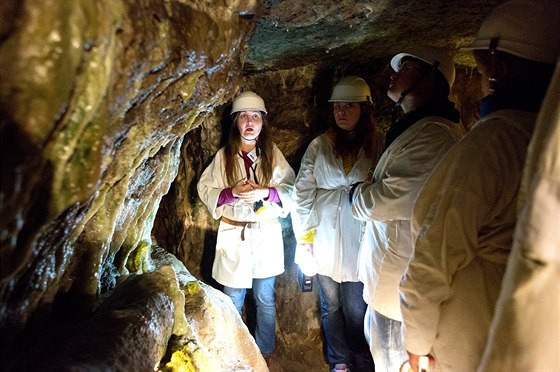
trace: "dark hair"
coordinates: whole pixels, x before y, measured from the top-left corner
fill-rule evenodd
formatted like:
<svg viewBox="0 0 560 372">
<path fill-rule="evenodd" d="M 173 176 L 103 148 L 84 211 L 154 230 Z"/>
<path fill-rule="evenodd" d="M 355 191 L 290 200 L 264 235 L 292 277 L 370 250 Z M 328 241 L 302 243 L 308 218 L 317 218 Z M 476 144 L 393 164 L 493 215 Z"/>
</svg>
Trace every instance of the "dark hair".
<svg viewBox="0 0 560 372">
<path fill-rule="evenodd" d="M 354 129 L 350 132 L 344 130 L 338 127 L 334 119 L 334 115 L 331 115 L 331 129 L 334 134 L 334 149 L 339 155 L 343 156 L 347 154 L 358 154 L 359 150 L 363 148 L 367 157 L 372 158 L 375 156 L 376 152 L 375 146 L 376 124 L 373 114 L 373 105 L 368 102 L 360 102 L 360 117 Z"/>
<path fill-rule="evenodd" d="M 237 126 L 237 122 L 240 112 L 236 112 L 232 117 L 232 125 L 231 125 L 228 138 L 224 147 L 225 155 L 225 177 L 228 185 L 233 186 L 243 177 L 238 165 L 239 150 L 241 142 L 241 135 Z M 261 158 L 260 166 L 257 168 L 259 185 L 268 186 L 272 178 L 273 148 L 273 143 L 269 136 L 268 121 L 265 113 L 261 112 L 263 124 L 261 131 L 257 139 L 256 145 L 258 154 Z"/>
</svg>

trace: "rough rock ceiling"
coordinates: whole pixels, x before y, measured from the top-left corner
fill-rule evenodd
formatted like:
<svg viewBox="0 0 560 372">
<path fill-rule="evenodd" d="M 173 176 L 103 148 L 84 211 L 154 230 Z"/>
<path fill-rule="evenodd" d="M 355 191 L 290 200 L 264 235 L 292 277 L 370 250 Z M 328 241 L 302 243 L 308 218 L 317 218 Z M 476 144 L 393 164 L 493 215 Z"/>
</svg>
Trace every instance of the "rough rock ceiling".
<svg viewBox="0 0 560 372">
<path fill-rule="evenodd" d="M 341 61 L 355 61 L 360 63 L 386 56 L 398 49 L 412 44 L 425 43 L 458 51 L 454 61 L 459 64 L 470 65 L 474 64 L 469 54 L 458 49 L 469 44 L 483 19 L 495 6 L 504 1 L 494 0 L 487 1 L 481 0 L 383 0 L 371 1 L 329 0 L 267 0 L 262 17 L 258 21 L 256 31 L 250 43 L 245 67 L 247 71 L 256 71 L 284 69 L 311 64 L 320 63 L 326 59 L 333 59 Z"/>
</svg>

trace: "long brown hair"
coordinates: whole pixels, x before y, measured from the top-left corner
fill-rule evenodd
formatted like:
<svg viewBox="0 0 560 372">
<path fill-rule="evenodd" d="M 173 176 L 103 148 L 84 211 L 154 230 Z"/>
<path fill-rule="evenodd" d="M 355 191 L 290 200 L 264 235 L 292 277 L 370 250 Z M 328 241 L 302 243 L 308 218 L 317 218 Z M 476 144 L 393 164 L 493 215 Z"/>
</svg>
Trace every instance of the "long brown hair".
<svg viewBox="0 0 560 372">
<path fill-rule="evenodd" d="M 376 133 L 376 123 L 373 114 L 373 105 L 367 102 L 360 102 L 360 117 L 356 126 L 351 132 L 343 130 L 337 126 L 333 115 L 331 115 L 332 123 L 332 127 L 331 129 L 334 134 L 334 150 L 341 156 L 348 154 L 358 155 L 359 151 L 363 148 L 365 153 L 368 158 L 374 158 L 376 155 L 375 141 Z"/>
<path fill-rule="evenodd" d="M 242 178 L 242 174 L 238 164 L 238 159 L 241 141 L 241 135 L 237 126 L 237 121 L 240 113 L 238 112 L 233 116 L 228 138 L 225 145 L 225 177 L 228 184 L 232 187 Z M 273 143 L 269 136 L 268 121 L 265 113 L 263 111 L 262 116 L 263 125 L 260 133 L 256 141 L 257 154 L 261 159 L 257 172 L 258 183 L 263 186 L 269 186 L 270 182 L 272 178 L 273 160 L 274 155 L 273 150 Z"/>
</svg>

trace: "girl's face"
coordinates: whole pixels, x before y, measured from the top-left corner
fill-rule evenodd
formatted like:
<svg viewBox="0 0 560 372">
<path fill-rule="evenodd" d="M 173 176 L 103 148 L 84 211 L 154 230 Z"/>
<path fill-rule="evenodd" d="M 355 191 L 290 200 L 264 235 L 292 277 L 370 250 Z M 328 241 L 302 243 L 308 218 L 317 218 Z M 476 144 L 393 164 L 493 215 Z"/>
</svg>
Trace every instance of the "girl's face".
<svg viewBox="0 0 560 372">
<path fill-rule="evenodd" d="M 333 112 L 336 124 L 340 128 L 346 131 L 352 131 L 356 126 L 360 118 L 361 110 L 359 102 L 334 102 L 333 107 Z"/>
<path fill-rule="evenodd" d="M 251 141 L 256 140 L 260 133 L 262 129 L 263 122 L 262 113 L 259 111 L 241 111 L 238 116 L 236 124 L 242 138 L 246 140 Z"/>
</svg>

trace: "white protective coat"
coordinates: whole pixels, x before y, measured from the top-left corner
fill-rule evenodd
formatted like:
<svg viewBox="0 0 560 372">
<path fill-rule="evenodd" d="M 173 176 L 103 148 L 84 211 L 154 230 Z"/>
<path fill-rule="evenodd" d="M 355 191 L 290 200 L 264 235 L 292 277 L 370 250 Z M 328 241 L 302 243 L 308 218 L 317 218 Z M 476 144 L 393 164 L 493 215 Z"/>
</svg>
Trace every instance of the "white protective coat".
<svg viewBox="0 0 560 372">
<path fill-rule="evenodd" d="M 379 160 L 374 173 L 374 181 L 365 183 L 356 188 L 353 199 L 353 213 L 356 218 L 367 221 L 359 258 L 359 278 L 364 284 L 364 300 L 371 307 L 386 317 L 396 320 L 401 320 L 398 286 L 412 252 L 411 231 L 411 217 L 413 205 L 418 192 L 428 176 L 449 149 L 458 142 L 463 133 L 461 126 L 443 118 L 431 116 L 420 120 L 407 129 L 388 147 Z"/>
<path fill-rule="evenodd" d="M 308 147 L 302 159 L 301 167 L 296 179 L 293 198 L 295 203 L 295 211 L 291 214 L 296 237 L 312 229 L 316 229 L 313 246 L 313 253 L 318 265 L 318 273 L 329 277 L 338 283 L 350 281 L 357 282 L 357 263 L 362 223 L 353 217 L 349 200 L 349 191 L 353 183 L 364 181 L 373 170 L 374 160 L 366 157 L 364 151 L 360 151 L 357 160 L 348 175 L 345 174 L 342 158 L 335 153 L 331 140 L 326 133 L 314 139 Z M 296 252 L 296 264 L 298 255 Z"/>
<path fill-rule="evenodd" d="M 419 194 L 414 208 L 413 223 L 414 254 L 401 284 L 401 307 L 404 324 L 404 342 L 407 350 L 418 355 L 433 354 L 437 371 L 475 371 L 482 355 L 495 303 L 499 293 L 507 259 L 511 248 L 513 231 L 516 220 L 516 200 L 528 144 L 531 137 L 536 114 L 512 110 L 500 110 L 485 117 L 451 150 L 432 174 Z"/>
<path fill-rule="evenodd" d="M 517 371 L 554 371 L 560 368 L 560 189 L 560 90 L 560 63 L 559 63 L 541 110 L 530 146 L 524 171 L 518 206 L 523 205 L 514 233 L 514 241 L 492 323 L 485 352 L 479 368 L 479 372 L 500 370 Z"/>
<path fill-rule="evenodd" d="M 273 145 L 273 175 L 269 186 L 277 190 L 281 200 L 281 205 L 264 201 L 265 210 L 257 215 L 253 209 L 253 203 L 249 204 L 240 199 L 228 204 L 217 206 L 218 197 L 223 189 L 232 186 L 227 184 L 225 179 L 224 148 L 220 149 L 211 163 L 203 173 L 197 186 L 200 198 L 207 207 L 215 220 L 223 216 L 236 221 L 257 221 L 264 222 L 261 228 L 248 228 L 240 226 L 234 226 L 220 221 L 217 239 L 216 252 L 212 270 L 212 277 L 220 284 L 234 288 L 251 288 L 253 278 L 266 278 L 281 274 L 284 270 L 284 252 L 282 234 L 282 229 L 280 223 L 265 223 L 280 217 L 286 217 L 291 207 L 291 195 L 295 175 L 293 170 L 287 162 L 278 147 Z M 254 174 L 245 175 L 244 159 L 239 154 L 237 158 L 241 174 L 255 182 Z M 259 175 L 261 157 L 257 157 L 253 165 Z M 252 154 L 256 156 L 256 148 Z"/>
</svg>

